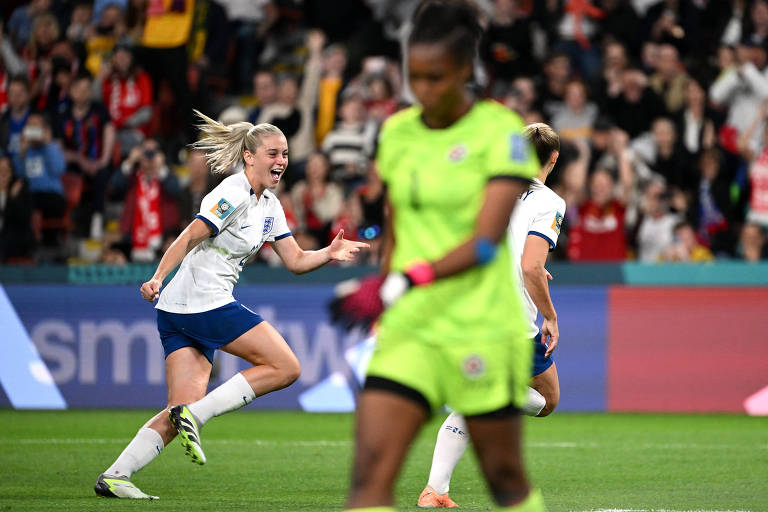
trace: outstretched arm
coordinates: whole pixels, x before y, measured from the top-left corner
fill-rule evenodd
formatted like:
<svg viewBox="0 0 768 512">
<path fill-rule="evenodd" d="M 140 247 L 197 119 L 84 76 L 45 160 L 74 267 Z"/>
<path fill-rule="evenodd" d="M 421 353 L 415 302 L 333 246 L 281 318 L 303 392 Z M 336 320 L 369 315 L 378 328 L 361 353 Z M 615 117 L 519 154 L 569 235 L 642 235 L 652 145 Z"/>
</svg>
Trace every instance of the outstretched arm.
<svg viewBox="0 0 768 512">
<path fill-rule="evenodd" d="M 177 267 L 188 253 L 201 242 L 210 237 L 213 232 L 211 228 L 205 223 L 199 219 L 195 219 L 190 223 L 165 252 L 152 278 L 141 286 L 140 290 L 143 298 L 151 303 L 158 297 L 163 281 L 171 271 Z"/>
<path fill-rule="evenodd" d="M 340 261 L 354 261 L 354 255 L 362 248 L 368 248 L 370 244 L 347 240 L 342 237 L 345 231 L 341 230 L 328 247 L 315 251 L 303 251 L 292 236 L 287 236 L 272 243 L 273 247 L 287 268 L 295 274 L 303 274 L 314 270 L 333 260 Z"/>
</svg>

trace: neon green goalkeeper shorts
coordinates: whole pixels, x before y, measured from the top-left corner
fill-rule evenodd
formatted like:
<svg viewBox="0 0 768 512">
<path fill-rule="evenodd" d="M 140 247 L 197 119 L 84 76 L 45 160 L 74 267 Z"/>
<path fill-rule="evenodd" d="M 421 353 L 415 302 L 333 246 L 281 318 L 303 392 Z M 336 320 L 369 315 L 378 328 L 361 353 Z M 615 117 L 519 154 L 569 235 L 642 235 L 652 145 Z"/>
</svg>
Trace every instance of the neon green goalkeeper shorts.
<svg viewBox="0 0 768 512">
<path fill-rule="evenodd" d="M 517 340 L 505 340 L 496 342 L 480 341 L 469 341 L 451 344 L 429 344 L 395 332 L 390 329 L 379 333 L 375 349 L 368 367 L 367 376 L 385 378 L 418 391 L 429 403 L 433 412 L 446 403 L 455 411 L 468 416 L 484 414 L 498 410 L 510 405 L 521 408 L 527 400 L 527 384 L 530 378 L 533 355 L 533 346 L 529 338 L 523 337 Z"/>
</svg>

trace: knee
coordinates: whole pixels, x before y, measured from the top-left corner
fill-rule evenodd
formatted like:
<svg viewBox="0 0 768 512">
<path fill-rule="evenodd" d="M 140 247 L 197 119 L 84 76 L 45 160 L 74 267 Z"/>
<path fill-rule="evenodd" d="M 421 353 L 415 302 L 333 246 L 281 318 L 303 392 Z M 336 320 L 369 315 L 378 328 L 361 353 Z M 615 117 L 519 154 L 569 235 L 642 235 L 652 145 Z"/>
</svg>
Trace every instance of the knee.
<svg viewBox="0 0 768 512">
<path fill-rule="evenodd" d="M 284 388 L 292 384 L 300 377 L 301 373 L 301 367 L 298 359 L 294 357 L 293 359 L 288 362 L 280 368 L 281 378 L 281 383 Z"/>
<path fill-rule="evenodd" d="M 487 469 L 486 475 L 490 489 L 497 503 L 503 504 L 508 502 L 510 495 L 514 495 L 525 489 L 526 485 L 524 473 L 521 465 L 515 464 L 500 464 Z"/>
<path fill-rule="evenodd" d="M 549 393 L 544 395 L 546 402 L 544 408 L 539 412 L 538 417 L 545 417 L 551 414 L 556 408 L 559 402 L 559 394 L 555 393 Z"/>
</svg>

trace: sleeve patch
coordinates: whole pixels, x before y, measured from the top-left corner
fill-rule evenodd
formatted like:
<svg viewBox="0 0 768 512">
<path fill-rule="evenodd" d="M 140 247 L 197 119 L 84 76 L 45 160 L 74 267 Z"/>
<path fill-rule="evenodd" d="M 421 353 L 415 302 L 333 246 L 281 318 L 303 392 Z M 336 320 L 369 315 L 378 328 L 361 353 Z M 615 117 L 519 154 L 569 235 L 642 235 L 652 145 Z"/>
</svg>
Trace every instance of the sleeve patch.
<svg viewBox="0 0 768 512">
<path fill-rule="evenodd" d="M 563 220 L 563 216 L 560 212 L 556 212 L 551 228 L 555 233 L 560 234 Z"/>
<path fill-rule="evenodd" d="M 263 231 L 263 235 L 267 235 L 268 234 L 272 231 L 274 223 L 274 217 L 266 217 L 264 221 Z"/>
<path fill-rule="evenodd" d="M 231 204 L 225 198 L 221 198 L 215 206 L 211 208 L 210 212 L 217 216 L 221 220 L 225 219 L 234 209 Z"/>
<path fill-rule="evenodd" d="M 522 134 L 516 133 L 510 134 L 510 160 L 518 162 L 526 162 L 528 158 L 528 142 Z"/>
</svg>

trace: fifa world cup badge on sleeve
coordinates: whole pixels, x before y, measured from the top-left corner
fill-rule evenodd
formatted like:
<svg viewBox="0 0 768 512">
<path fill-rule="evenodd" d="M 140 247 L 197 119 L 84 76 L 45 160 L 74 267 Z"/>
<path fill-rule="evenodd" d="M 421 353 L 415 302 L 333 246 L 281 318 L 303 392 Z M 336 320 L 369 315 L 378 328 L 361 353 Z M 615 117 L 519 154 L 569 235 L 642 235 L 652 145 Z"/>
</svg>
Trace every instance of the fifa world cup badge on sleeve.
<svg viewBox="0 0 768 512">
<path fill-rule="evenodd" d="M 561 230 L 563 220 L 563 216 L 560 212 L 556 212 L 556 214 L 551 227 L 552 230 L 559 235 Z"/>
<path fill-rule="evenodd" d="M 218 202 L 210 211 L 218 217 L 218 218 L 223 220 L 225 218 L 233 211 L 232 205 L 226 199 L 222 198 Z"/>
<path fill-rule="evenodd" d="M 528 143 L 522 134 L 510 134 L 510 159 L 517 162 L 523 162 L 527 160 L 528 155 L 527 151 L 528 147 Z"/>
</svg>

